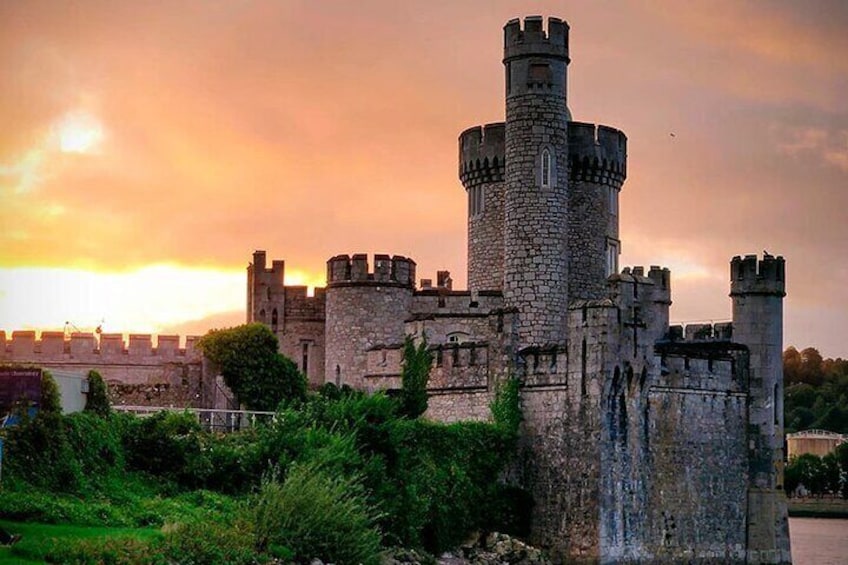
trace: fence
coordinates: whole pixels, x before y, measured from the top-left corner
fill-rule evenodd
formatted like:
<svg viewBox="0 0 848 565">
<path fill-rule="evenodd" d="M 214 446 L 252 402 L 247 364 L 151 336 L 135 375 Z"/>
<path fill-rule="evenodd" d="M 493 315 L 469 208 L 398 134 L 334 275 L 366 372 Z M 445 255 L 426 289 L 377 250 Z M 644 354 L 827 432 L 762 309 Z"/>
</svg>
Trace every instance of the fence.
<svg viewBox="0 0 848 565">
<path fill-rule="evenodd" d="M 266 422 L 274 420 L 275 412 L 259 411 L 235 410 L 167 407 L 114 405 L 113 410 L 131 413 L 141 416 L 148 416 L 162 411 L 179 412 L 187 412 L 195 415 L 202 428 L 207 431 L 218 432 L 232 432 L 237 431 L 255 426 L 257 422 Z"/>
</svg>

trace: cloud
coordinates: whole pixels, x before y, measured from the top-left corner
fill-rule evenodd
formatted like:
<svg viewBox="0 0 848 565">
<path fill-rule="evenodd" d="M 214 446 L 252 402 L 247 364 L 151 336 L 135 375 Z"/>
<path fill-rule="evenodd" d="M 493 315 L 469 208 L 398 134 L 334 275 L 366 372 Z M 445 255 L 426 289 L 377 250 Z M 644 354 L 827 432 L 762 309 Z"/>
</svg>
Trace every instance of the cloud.
<svg viewBox="0 0 848 565">
<path fill-rule="evenodd" d="M 819 159 L 827 164 L 848 172 L 848 129 L 838 129 L 808 126 L 799 128 L 785 127 L 776 128 L 777 147 L 781 152 L 794 157 Z"/>
<path fill-rule="evenodd" d="M 465 197 L 456 175 L 456 135 L 469 126 L 504 119 L 501 25 L 525 9 L 507 1 L 432 3 L 415 11 L 395 2 L 372 0 L 359 3 L 247 2 L 63 3 L 35 0 L 0 3 L 0 210 L 0 268 L 37 267 L 83 268 L 106 275 L 165 263 L 241 274 L 254 248 L 264 248 L 313 280 L 323 277 L 326 258 L 338 253 L 385 252 L 413 256 L 423 277 L 443 267 L 452 271 L 457 288 L 465 285 Z M 576 119 L 617 125 L 628 135 L 629 177 L 622 194 L 622 240 L 627 262 L 671 264 L 679 292 L 675 309 L 691 300 L 700 311 L 725 309 L 727 262 L 732 255 L 767 250 L 785 255 L 793 278 L 792 303 L 804 308 L 829 304 L 848 287 L 848 275 L 832 267 L 847 247 L 845 173 L 848 168 L 848 119 L 843 94 L 848 88 L 846 10 L 842 2 L 740 4 L 735 2 L 577 3 L 565 14 L 561 3 L 546 0 L 533 10 L 571 19 L 570 105 Z M 105 133 L 95 153 L 62 153 L 49 132 L 68 114 L 91 116 Z M 848 325 L 848 313 L 834 307 L 827 315 Z"/>
</svg>

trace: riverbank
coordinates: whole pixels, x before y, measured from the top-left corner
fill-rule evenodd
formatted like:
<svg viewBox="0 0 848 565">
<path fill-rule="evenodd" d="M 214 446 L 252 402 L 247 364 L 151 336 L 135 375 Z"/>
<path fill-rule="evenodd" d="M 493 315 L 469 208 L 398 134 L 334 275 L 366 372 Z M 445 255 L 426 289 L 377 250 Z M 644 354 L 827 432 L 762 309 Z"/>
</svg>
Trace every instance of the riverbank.
<svg viewBox="0 0 848 565">
<path fill-rule="evenodd" d="M 837 499 L 797 498 L 791 498 L 787 500 L 789 517 L 831 518 L 848 519 L 848 500 L 844 499 Z"/>
</svg>

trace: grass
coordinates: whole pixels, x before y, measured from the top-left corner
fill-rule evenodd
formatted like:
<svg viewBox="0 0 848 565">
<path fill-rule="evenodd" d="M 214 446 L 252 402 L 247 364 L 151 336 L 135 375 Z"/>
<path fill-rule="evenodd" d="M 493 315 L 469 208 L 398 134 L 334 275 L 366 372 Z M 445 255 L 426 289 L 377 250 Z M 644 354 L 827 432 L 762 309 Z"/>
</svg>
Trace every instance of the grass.
<svg viewBox="0 0 848 565">
<path fill-rule="evenodd" d="M 83 539 L 108 538 L 134 538 L 141 541 L 151 541 L 162 536 L 161 531 L 153 528 L 129 528 L 93 527 L 15 522 L 0 520 L 0 527 L 11 533 L 22 535 L 21 539 L 15 546 L 0 548 L 0 565 L 29 565 L 46 563 L 40 558 L 59 545 Z"/>
</svg>

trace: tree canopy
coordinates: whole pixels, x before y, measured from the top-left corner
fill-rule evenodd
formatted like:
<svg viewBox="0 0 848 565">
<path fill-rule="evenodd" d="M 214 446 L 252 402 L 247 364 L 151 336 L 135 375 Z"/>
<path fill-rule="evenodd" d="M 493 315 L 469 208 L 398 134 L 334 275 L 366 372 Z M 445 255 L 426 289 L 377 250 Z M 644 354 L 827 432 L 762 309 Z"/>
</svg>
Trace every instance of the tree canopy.
<svg viewBox="0 0 848 565">
<path fill-rule="evenodd" d="M 306 380 L 293 361 L 279 353 L 279 345 L 276 337 L 266 325 L 255 323 L 226 329 L 212 330 L 199 340 L 198 346 L 207 358 L 219 371 L 227 385 L 248 410 L 275 410 L 282 400 L 302 399 L 306 392 Z"/>
<path fill-rule="evenodd" d="M 784 413 L 787 433 L 814 428 L 818 428 L 840 433 L 848 433 L 848 360 L 824 358 L 816 348 L 808 347 L 800 351 L 790 345 L 783 353 L 783 360 L 785 391 Z"/>
</svg>

